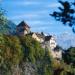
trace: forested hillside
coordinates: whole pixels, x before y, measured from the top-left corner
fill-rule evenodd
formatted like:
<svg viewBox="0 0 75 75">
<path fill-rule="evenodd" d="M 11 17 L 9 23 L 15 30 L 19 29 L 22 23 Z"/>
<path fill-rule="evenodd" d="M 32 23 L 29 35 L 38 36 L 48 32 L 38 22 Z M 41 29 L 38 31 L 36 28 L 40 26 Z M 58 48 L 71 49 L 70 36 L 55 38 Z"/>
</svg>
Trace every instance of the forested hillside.
<svg viewBox="0 0 75 75">
<path fill-rule="evenodd" d="M 72 75 L 70 74 L 74 75 L 75 73 L 75 55 L 74 57 L 75 52 L 75 48 L 71 48 L 67 50 L 67 53 L 66 51 L 64 55 L 63 53 L 63 58 L 59 63 L 57 60 L 53 59 L 52 58 L 50 55 L 50 53 L 47 49 L 47 51 L 44 49 L 42 49 L 39 43 L 40 42 L 35 41 L 31 36 L 25 36 L 21 37 L 8 35 L 2 35 L 1 33 L 0 38 L 0 75 Z"/>
</svg>

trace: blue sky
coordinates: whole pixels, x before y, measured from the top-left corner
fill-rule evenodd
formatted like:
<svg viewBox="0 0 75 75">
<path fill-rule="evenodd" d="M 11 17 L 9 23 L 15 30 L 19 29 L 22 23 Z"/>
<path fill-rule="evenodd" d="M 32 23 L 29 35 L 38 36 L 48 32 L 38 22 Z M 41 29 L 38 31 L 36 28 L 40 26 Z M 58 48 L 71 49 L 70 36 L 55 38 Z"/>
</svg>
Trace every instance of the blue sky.
<svg viewBox="0 0 75 75">
<path fill-rule="evenodd" d="M 60 6 L 60 5 L 57 0 L 1 0 L 2 4 L 1 2 L 2 8 L 6 10 L 6 15 L 8 19 L 13 21 L 16 25 L 18 24 L 23 20 L 30 26 L 32 31 L 38 32 L 42 32 L 42 31 L 48 34 L 60 34 L 66 32 L 73 34 L 71 28 L 67 26 L 62 25 L 62 23 L 55 21 L 56 20 L 48 15 L 54 11 L 55 10 L 59 10 L 56 8 Z M 64 1 L 66 0 L 62 0 Z M 73 0 L 69 0 L 71 1 Z"/>
</svg>

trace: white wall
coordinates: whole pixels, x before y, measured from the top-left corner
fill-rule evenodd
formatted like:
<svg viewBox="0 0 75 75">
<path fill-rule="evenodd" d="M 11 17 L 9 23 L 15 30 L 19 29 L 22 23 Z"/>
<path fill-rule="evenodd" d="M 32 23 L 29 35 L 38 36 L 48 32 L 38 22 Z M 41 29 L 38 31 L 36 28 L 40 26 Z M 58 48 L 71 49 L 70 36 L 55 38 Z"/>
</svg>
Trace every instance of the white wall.
<svg viewBox="0 0 75 75">
<path fill-rule="evenodd" d="M 55 38 L 53 37 L 51 37 L 50 42 L 50 48 L 53 49 L 55 48 L 57 44 Z"/>
<path fill-rule="evenodd" d="M 32 35 L 32 39 L 33 38 L 39 42 L 42 43 L 44 41 L 43 38 L 38 37 L 35 33 Z"/>
</svg>

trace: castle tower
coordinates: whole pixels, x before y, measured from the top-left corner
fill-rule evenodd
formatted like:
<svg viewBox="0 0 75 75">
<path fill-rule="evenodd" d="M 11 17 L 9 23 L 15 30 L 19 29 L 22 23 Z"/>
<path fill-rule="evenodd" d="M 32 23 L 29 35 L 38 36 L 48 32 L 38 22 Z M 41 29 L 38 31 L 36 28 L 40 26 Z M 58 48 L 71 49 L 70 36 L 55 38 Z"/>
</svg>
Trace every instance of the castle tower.
<svg viewBox="0 0 75 75">
<path fill-rule="evenodd" d="M 30 27 L 23 21 L 18 25 L 17 25 L 16 29 L 16 33 L 19 35 L 23 36 L 29 33 L 30 33 Z"/>
</svg>

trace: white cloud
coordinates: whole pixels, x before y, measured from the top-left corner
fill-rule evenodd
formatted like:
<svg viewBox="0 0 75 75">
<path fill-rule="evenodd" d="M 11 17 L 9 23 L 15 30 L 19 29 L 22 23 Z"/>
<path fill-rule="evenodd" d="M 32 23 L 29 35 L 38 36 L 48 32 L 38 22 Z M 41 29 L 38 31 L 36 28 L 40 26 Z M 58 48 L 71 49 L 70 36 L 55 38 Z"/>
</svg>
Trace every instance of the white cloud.
<svg viewBox="0 0 75 75">
<path fill-rule="evenodd" d="M 41 9 L 43 10 L 35 11 L 34 12 L 34 13 L 39 14 L 41 14 L 45 16 L 45 14 L 46 16 L 49 11 L 46 9 Z"/>
<path fill-rule="evenodd" d="M 19 15 L 15 15 L 9 18 L 13 20 L 19 19 L 28 18 L 34 18 L 40 16 L 37 14 L 17 14 Z"/>
<path fill-rule="evenodd" d="M 42 3 L 43 2 L 35 1 L 25 1 L 27 0 L 21 1 L 15 1 L 11 0 L 13 1 L 6 1 L 7 4 L 13 4 L 23 6 L 24 6 L 28 5 L 26 6 L 31 5 L 37 5 Z"/>
<path fill-rule="evenodd" d="M 15 1 L 17 0 L 13 1 L 15 0 L 9 0 L 11 1 L 8 0 L 7 1 L 6 0 L 4 4 L 8 3 L 6 4 L 10 5 L 14 5 L 19 6 L 24 6 L 35 5 L 39 5 L 43 2 L 35 1 L 30 1 L 22 0 L 24 1 L 19 0 Z"/>
<path fill-rule="evenodd" d="M 42 27 L 39 27 L 35 28 L 37 27 L 32 27 L 32 29 L 37 30 L 45 30 L 50 28 L 48 27 L 44 27 L 40 26 Z"/>
<path fill-rule="evenodd" d="M 41 21 L 35 20 L 37 21 L 27 21 L 31 24 L 41 24 L 43 22 Z"/>
<path fill-rule="evenodd" d="M 52 25 L 54 23 L 47 21 L 43 21 L 39 20 L 36 20 L 32 21 L 26 21 L 33 26 L 35 26 L 35 25 L 39 27 L 42 26 L 47 25 Z M 48 26 L 46 26 L 46 27 L 47 27 Z"/>
<path fill-rule="evenodd" d="M 21 2 L 15 3 L 18 5 L 32 5 L 41 4 L 39 2 L 27 1 L 23 1 L 25 2 Z"/>
<path fill-rule="evenodd" d="M 47 16 L 48 15 L 49 17 L 49 14 L 46 14 L 50 12 L 50 10 L 49 10 L 45 8 L 46 9 L 37 9 L 35 12 L 35 9 L 32 9 L 32 12 L 30 9 L 30 12 L 28 8 L 28 11 L 24 10 L 23 11 L 17 10 L 17 12 L 15 11 L 10 13 L 13 14 L 22 15 L 29 14 L 36 15 L 40 15 Z"/>
<path fill-rule="evenodd" d="M 49 15 L 44 13 L 48 11 L 37 11 L 39 12 L 34 11 L 36 12 L 26 13 L 27 14 L 21 13 L 22 14 L 18 13 L 14 14 L 16 15 L 9 16 L 9 19 L 14 20 L 19 20 L 23 19 L 31 21 L 29 20 L 32 20 L 41 19 L 49 17 Z"/>
<path fill-rule="evenodd" d="M 46 6 L 52 8 L 58 7 L 62 4 L 58 3 L 52 3 Z"/>
</svg>

